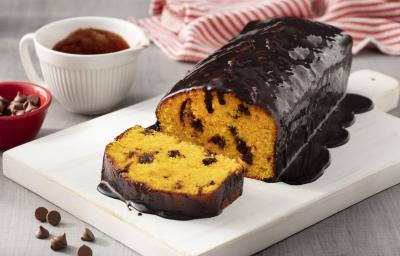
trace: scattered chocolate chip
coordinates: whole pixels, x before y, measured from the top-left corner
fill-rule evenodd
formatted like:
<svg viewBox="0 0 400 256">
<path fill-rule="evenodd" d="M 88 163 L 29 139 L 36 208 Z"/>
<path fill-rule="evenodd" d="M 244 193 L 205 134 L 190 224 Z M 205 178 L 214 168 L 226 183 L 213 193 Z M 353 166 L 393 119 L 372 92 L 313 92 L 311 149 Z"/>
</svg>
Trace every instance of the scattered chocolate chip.
<svg viewBox="0 0 400 256">
<path fill-rule="evenodd" d="M 35 106 L 35 105 L 28 101 L 27 101 L 23 104 L 23 108 L 25 112 L 31 112 L 36 109 L 38 108 Z"/>
<path fill-rule="evenodd" d="M 213 99 L 212 92 L 208 90 L 205 91 L 205 96 L 204 101 L 206 108 L 208 112 L 209 113 L 213 113 L 212 99 Z"/>
<path fill-rule="evenodd" d="M 178 157 L 181 156 L 180 151 L 176 150 L 172 150 L 168 151 L 168 156 L 172 158 Z"/>
<path fill-rule="evenodd" d="M 199 119 L 194 119 L 191 124 L 191 125 L 195 130 L 199 132 L 203 132 L 203 125 L 201 120 Z"/>
<path fill-rule="evenodd" d="M 239 104 L 238 107 L 238 111 L 243 114 L 246 115 L 248 115 L 249 117 L 250 113 L 249 109 L 242 104 Z"/>
<path fill-rule="evenodd" d="M 40 221 L 42 222 L 46 222 L 46 217 L 48 213 L 48 210 L 44 207 L 38 207 L 35 211 L 35 218 Z"/>
<path fill-rule="evenodd" d="M 225 146 L 226 145 L 225 140 L 222 136 L 216 135 L 212 137 L 209 140 L 209 142 L 213 143 L 219 146 L 220 149 L 223 149 Z"/>
<path fill-rule="evenodd" d="M 95 237 L 91 230 L 87 228 L 85 228 L 85 229 L 82 236 L 81 235 L 81 240 L 86 241 L 91 241 L 91 242 L 95 240 Z"/>
<path fill-rule="evenodd" d="M 163 176 L 164 179 L 168 179 L 170 177 L 168 176 Z"/>
<path fill-rule="evenodd" d="M 4 97 L 0 96 L 0 102 L 2 102 L 7 105 L 8 103 L 9 105 L 9 101 Z"/>
<path fill-rule="evenodd" d="M 67 245 L 66 234 L 64 233 L 63 235 L 59 236 L 55 236 L 55 237 L 51 239 L 51 249 L 55 251 L 61 250 L 67 247 Z"/>
<path fill-rule="evenodd" d="M 135 152 L 133 151 L 129 151 L 128 156 L 128 158 L 132 158 L 135 154 Z"/>
<path fill-rule="evenodd" d="M 185 111 L 186 106 L 189 100 L 188 99 L 184 101 L 183 101 L 180 107 L 180 121 L 183 122 Z"/>
<path fill-rule="evenodd" d="M 206 158 L 202 160 L 203 164 L 207 166 L 218 161 L 217 160 L 216 158 Z"/>
<path fill-rule="evenodd" d="M 29 95 L 27 98 L 27 102 L 29 102 L 34 105 L 37 106 L 39 105 L 39 97 L 37 95 L 33 94 Z"/>
<path fill-rule="evenodd" d="M 61 216 L 59 212 L 54 210 L 49 212 L 48 213 L 46 217 L 47 222 L 53 226 L 57 226 L 60 222 L 61 220 Z"/>
<path fill-rule="evenodd" d="M 225 105 L 226 103 L 225 99 L 224 98 L 224 92 L 218 91 L 217 92 L 217 97 L 220 105 Z"/>
<path fill-rule="evenodd" d="M 215 185 L 215 182 L 213 180 L 208 184 L 211 185 Z"/>
<path fill-rule="evenodd" d="M 179 180 L 179 181 L 176 182 L 174 186 L 175 189 L 181 189 L 183 186 L 183 182 Z"/>
<path fill-rule="evenodd" d="M 27 100 L 27 96 L 24 95 L 19 92 L 18 92 L 14 99 L 13 98 L 13 102 L 23 103 L 24 102 Z"/>
<path fill-rule="evenodd" d="M 77 252 L 76 256 L 92 256 L 93 252 L 92 254 L 92 249 L 89 247 L 85 245 L 81 245 L 83 246 L 80 246 Z"/>
<path fill-rule="evenodd" d="M 237 128 L 232 126 L 229 126 L 229 129 L 232 135 L 235 136 L 239 133 L 237 133 Z"/>
<path fill-rule="evenodd" d="M 45 239 L 49 237 L 49 231 L 41 226 L 39 226 L 39 230 L 35 233 L 35 236 L 39 239 Z"/>
<path fill-rule="evenodd" d="M 23 110 L 23 104 L 18 102 L 12 101 L 14 102 L 11 102 L 8 106 L 8 110 L 12 113 L 10 114 L 14 114 L 19 110 Z"/>
<path fill-rule="evenodd" d="M 143 215 L 140 211 L 138 214 L 138 216 L 142 216 Z"/>
<path fill-rule="evenodd" d="M 236 148 L 238 152 L 242 154 L 242 160 L 247 163 L 250 164 L 254 163 L 253 162 L 253 155 L 252 155 L 250 147 L 248 147 L 245 141 L 237 137 L 236 136 L 236 141 L 237 145 Z"/>
<path fill-rule="evenodd" d="M 143 154 L 139 156 L 139 163 L 141 164 L 145 164 L 152 163 L 154 160 L 154 154 L 152 153 L 143 153 Z"/>
</svg>

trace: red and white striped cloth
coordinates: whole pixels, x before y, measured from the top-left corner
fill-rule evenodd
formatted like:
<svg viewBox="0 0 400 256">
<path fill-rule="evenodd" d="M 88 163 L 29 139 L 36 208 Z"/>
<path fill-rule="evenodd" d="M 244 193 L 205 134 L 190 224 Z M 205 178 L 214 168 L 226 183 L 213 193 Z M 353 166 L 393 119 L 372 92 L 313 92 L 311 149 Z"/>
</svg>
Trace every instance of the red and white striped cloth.
<svg viewBox="0 0 400 256">
<path fill-rule="evenodd" d="M 384 53 L 392 55 L 400 55 L 400 0 L 240 0 L 152 0 L 150 10 L 151 17 L 137 20 L 129 19 L 143 28 L 150 39 L 157 45 L 170 57 L 174 59 L 188 61 L 197 61 L 204 58 L 226 43 L 231 38 L 240 32 L 249 21 L 282 16 L 293 16 L 309 18 L 334 25 L 348 32 L 353 38 L 354 42 L 353 53 L 357 53 L 366 46 L 374 46 Z"/>
</svg>

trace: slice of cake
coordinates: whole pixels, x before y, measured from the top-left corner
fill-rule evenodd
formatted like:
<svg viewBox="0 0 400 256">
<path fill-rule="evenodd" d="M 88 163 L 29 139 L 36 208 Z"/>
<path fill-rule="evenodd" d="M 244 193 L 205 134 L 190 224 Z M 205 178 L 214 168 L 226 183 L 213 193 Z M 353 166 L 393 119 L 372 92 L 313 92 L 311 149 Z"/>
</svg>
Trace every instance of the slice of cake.
<svg viewBox="0 0 400 256">
<path fill-rule="evenodd" d="M 107 182 L 123 197 L 140 205 L 140 210 L 145 206 L 145 211 L 152 212 L 168 217 L 185 218 L 197 218 L 217 215 L 227 206 L 242 194 L 243 180 L 243 165 L 241 161 L 232 159 L 219 155 L 187 142 L 183 142 L 174 137 L 149 129 L 145 129 L 139 126 L 135 126 L 117 137 L 114 141 L 106 146 L 102 174 L 102 180 Z"/>
<path fill-rule="evenodd" d="M 352 58 L 351 52 L 352 38 L 333 26 L 298 18 L 287 17 L 263 21 L 252 22 L 236 37 L 223 47 L 199 63 L 180 81 L 174 86 L 158 105 L 156 113 L 161 131 L 233 158 L 241 158 L 245 163 L 247 177 L 268 181 L 278 180 L 280 176 L 314 135 L 316 131 L 336 108 L 345 95 Z"/>
</svg>

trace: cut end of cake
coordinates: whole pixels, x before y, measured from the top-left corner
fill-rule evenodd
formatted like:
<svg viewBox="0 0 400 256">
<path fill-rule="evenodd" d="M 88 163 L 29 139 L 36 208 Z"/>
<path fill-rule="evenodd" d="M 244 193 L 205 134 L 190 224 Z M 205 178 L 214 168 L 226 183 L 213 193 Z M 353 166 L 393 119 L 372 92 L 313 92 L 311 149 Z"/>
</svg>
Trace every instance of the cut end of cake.
<svg viewBox="0 0 400 256">
<path fill-rule="evenodd" d="M 191 142 L 234 159 L 236 158 L 240 159 L 244 162 L 247 177 L 263 180 L 274 179 L 274 152 L 277 130 L 274 119 L 263 110 L 253 105 L 245 103 L 230 93 L 222 93 L 215 91 L 208 91 L 201 89 L 196 89 L 188 92 L 174 95 L 164 100 L 157 108 L 157 117 L 160 123 L 160 130 L 166 133 L 177 137 L 182 140 Z"/>
<path fill-rule="evenodd" d="M 106 147 L 102 179 L 111 183 L 124 198 L 145 205 L 148 210 L 172 212 L 177 214 L 201 216 L 202 215 L 215 215 L 241 195 L 243 183 L 243 163 L 239 160 L 228 158 L 187 142 L 181 141 L 177 138 L 153 130 L 135 126 L 122 134 Z"/>
</svg>

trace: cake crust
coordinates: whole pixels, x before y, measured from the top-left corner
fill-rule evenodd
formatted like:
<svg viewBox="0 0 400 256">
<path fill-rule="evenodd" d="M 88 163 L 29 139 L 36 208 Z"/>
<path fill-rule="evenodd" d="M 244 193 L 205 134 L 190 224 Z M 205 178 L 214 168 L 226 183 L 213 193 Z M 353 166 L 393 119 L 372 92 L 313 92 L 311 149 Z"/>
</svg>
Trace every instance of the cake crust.
<svg viewBox="0 0 400 256">
<path fill-rule="evenodd" d="M 118 168 L 112 157 L 108 156 L 107 151 L 108 145 L 104 153 L 101 180 L 107 183 L 121 195 L 125 201 L 130 201 L 134 203 L 134 207 L 141 212 L 152 213 L 171 219 L 178 219 L 182 220 L 198 218 L 212 217 L 220 214 L 224 208 L 229 205 L 242 194 L 243 184 L 243 167 L 239 170 L 232 172 L 217 189 L 207 193 L 199 193 L 196 195 L 191 195 L 186 193 L 174 191 L 163 191 L 152 188 L 151 185 L 143 182 L 138 182 L 128 177 L 127 172 Z M 116 140 L 123 138 L 124 134 L 130 130 L 127 130 L 116 138 Z"/>
</svg>

